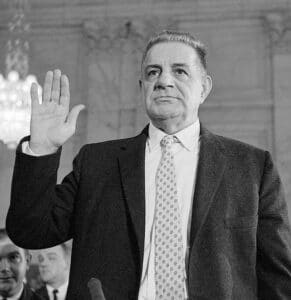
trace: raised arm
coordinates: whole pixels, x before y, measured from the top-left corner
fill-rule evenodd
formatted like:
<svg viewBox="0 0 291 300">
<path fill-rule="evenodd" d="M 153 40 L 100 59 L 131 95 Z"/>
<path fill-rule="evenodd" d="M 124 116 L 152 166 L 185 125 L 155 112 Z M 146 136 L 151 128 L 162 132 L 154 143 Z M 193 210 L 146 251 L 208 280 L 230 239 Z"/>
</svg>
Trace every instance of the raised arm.
<svg viewBox="0 0 291 300">
<path fill-rule="evenodd" d="M 36 157 L 22 152 L 21 144 L 17 149 L 12 183 L 10 205 L 6 220 L 6 227 L 11 239 L 17 244 L 24 248 L 47 248 L 70 239 L 72 234 L 72 219 L 74 212 L 75 198 L 79 188 L 79 177 L 81 160 L 79 154 L 74 161 L 72 172 L 66 176 L 62 183 L 57 186 L 57 172 L 59 165 L 61 150 L 60 146 L 74 134 L 78 115 L 85 105 L 77 105 L 69 112 L 70 95 L 67 75 L 61 75 L 61 70 L 47 71 L 43 91 L 43 99 L 40 103 L 37 92 L 37 86 L 33 85 L 31 89 L 32 102 L 31 133 L 29 144 L 32 151 L 40 156 Z"/>
</svg>

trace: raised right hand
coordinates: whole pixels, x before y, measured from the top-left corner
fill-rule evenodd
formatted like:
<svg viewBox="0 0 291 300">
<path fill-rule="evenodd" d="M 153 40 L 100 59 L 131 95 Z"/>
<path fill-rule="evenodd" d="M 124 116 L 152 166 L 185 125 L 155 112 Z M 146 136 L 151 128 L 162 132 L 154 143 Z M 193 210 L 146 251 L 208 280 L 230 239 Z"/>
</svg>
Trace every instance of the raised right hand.
<svg viewBox="0 0 291 300">
<path fill-rule="evenodd" d="M 30 148 L 34 153 L 43 155 L 53 153 L 71 137 L 75 132 L 77 118 L 80 112 L 85 106 L 81 104 L 73 107 L 71 111 L 69 111 L 70 98 L 69 81 L 67 75 L 61 74 L 61 70 L 55 70 L 53 71 L 48 71 L 46 75 L 43 90 L 42 102 L 40 104 L 37 89 L 37 84 L 32 84 L 31 91 L 31 97 L 32 101 L 30 130 L 31 136 L 29 144 Z"/>
</svg>

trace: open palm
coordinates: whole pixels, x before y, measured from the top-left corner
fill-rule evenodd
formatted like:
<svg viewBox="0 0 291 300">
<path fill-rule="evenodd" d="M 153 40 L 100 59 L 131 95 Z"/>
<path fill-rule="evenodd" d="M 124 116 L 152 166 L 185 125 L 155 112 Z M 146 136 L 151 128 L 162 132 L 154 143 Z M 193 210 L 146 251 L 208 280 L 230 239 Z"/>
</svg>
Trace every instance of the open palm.
<svg viewBox="0 0 291 300">
<path fill-rule="evenodd" d="M 70 99 L 69 82 L 67 75 L 62 75 L 60 70 L 54 70 L 54 72 L 50 71 L 47 72 L 44 84 L 42 102 L 40 103 L 37 90 L 37 85 L 33 84 L 31 88 L 32 108 L 30 129 L 31 131 L 31 138 L 29 144 L 32 151 L 38 154 L 49 154 L 54 152 L 70 138 L 75 132 L 77 118 L 84 105 L 78 105 L 69 110 Z"/>
</svg>

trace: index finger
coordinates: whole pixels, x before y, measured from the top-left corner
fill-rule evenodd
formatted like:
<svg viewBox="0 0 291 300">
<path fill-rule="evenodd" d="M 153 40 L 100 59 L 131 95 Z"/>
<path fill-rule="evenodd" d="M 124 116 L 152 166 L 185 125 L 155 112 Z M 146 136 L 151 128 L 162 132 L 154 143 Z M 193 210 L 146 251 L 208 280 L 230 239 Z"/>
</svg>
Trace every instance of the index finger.
<svg viewBox="0 0 291 300">
<path fill-rule="evenodd" d="M 69 107 L 70 99 L 69 81 L 68 77 L 65 75 L 61 75 L 61 88 L 60 101 L 60 105 L 67 106 L 65 107 Z"/>
</svg>

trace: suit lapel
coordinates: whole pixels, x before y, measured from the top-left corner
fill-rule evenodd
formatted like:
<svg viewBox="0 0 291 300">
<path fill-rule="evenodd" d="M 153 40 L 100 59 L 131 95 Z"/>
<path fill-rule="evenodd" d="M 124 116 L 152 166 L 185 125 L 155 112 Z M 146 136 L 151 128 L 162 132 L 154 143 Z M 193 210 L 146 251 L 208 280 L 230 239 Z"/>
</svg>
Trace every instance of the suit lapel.
<svg viewBox="0 0 291 300">
<path fill-rule="evenodd" d="M 29 287 L 24 284 L 23 292 L 22 293 L 20 298 L 18 299 L 21 300 L 32 299 L 32 292 Z"/>
<path fill-rule="evenodd" d="M 144 166 L 145 162 L 145 147 L 147 136 L 147 127 L 140 135 L 133 139 L 128 140 L 121 148 L 121 153 L 119 156 L 119 162 L 122 184 L 124 191 L 126 201 L 132 222 L 136 235 L 139 249 L 140 271 L 142 267 L 144 247 L 145 223 L 145 170 Z"/>
<path fill-rule="evenodd" d="M 226 159 L 222 152 L 222 146 L 215 136 L 205 129 L 201 126 L 199 160 L 198 165 L 197 176 L 194 195 L 192 213 L 190 236 L 190 252 L 196 237 L 200 229 L 204 223 L 215 194 L 222 178 L 225 169 Z"/>
<path fill-rule="evenodd" d="M 147 126 L 140 135 L 133 139 L 128 140 L 121 148 L 121 153 L 119 156 L 119 163 L 122 183 L 128 208 L 137 239 L 139 250 L 140 268 L 142 268 L 144 245 L 145 223 L 145 177 L 144 179 L 145 148 L 147 136 Z M 215 136 L 201 126 L 200 143 L 200 150 L 196 182 L 193 203 L 190 236 L 190 252 L 195 241 L 195 237 L 204 223 L 215 194 L 223 175 L 225 168 L 226 160 L 222 152 L 222 146 Z"/>
<path fill-rule="evenodd" d="M 44 300 L 49 300 L 50 298 L 49 297 L 48 290 L 46 286 L 43 287 L 44 291 Z"/>
<path fill-rule="evenodd" d="M 41 296 L 43 300 L 49 300 L 49 296 L 48 291 L 46 286 L 42 286 L 40 289 L 36 290 L 36 294 L 40 296 L 40 298 Z"/>
</svg>

